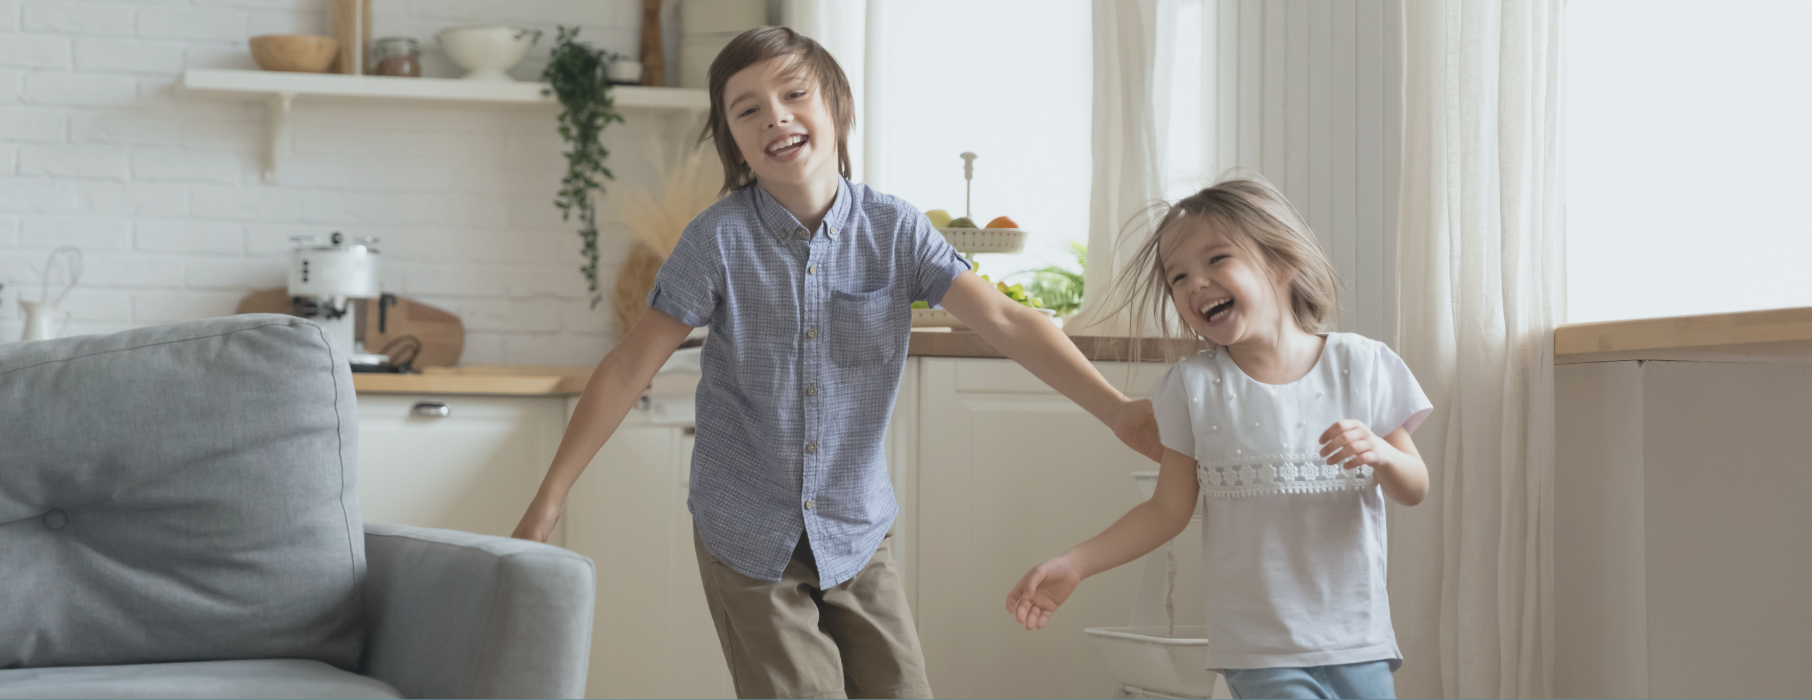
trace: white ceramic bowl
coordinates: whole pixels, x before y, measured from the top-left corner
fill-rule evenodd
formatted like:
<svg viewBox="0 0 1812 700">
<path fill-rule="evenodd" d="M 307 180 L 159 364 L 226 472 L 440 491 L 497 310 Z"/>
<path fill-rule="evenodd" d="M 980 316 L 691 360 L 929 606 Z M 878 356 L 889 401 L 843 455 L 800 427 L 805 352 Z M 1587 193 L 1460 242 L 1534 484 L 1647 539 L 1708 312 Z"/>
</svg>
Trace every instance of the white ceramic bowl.
<svg viewBox="0 0 1812 700">
<path fill-rule="evenodd" d="M 458 65 L 468 70 L 464 79 L 508 82 L 514 80 L 505 72 L 520 62 L 542 34 L 541 30 L 501 25 L 452 27 L 442 30 L 435 36 L 449 58 Z"/>
</svg>

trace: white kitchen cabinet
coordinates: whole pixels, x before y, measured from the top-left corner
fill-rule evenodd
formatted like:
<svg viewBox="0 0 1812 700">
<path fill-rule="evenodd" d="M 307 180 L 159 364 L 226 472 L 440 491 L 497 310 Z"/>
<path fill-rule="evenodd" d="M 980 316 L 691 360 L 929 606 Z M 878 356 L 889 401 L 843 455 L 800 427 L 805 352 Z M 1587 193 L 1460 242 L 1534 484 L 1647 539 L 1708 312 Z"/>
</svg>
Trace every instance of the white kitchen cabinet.
<svg viewBox="0 0 1812 700">
<path fill-rule="evenodd" d="M 1566 364 L 1555 367 L 1556 451 L 1554 522 L 1554 691 L 1556 697 L 1708 698 L 1804 697 L 1812 686 L 1812 613 L 1812 559 L 1803 555 L 1812 533 L 1812 468 L 1812 365 L 1802 356 L 1709 361 L 1621 361 Z"/>
<path fill-rule="evenodd" d="M 933 688 L 942 697 L 1101 697 L 1116 687 L 1081 629 L 1127 624 L 1141 567 L 1123 567 L 1086 582 L 1044 631 L 1029 633 L 1015 627 L 1003 604 L 1007 591 L 1028 568 L 1105 528 L 1140 500 L 1131 473 L 1156 467 L 1120 444 L 1107 427 L 1006 359 L 909 358 L 885 445 L 900 510 L 893 534 L 907 594 L 919 626 Z M 573 489 L 555 542 L 595 560 L 598 590 L 586 697 L 733 697 L 734 693 L 699 580 L 686 501 L 693 439 L 689 426 L 660 423 L 671 411 L 636 409 L 603 447 Z M 361 395 L 361 495 L 367 519 L 509 535 L 546 471 L 576 397 L 512 397 Z M 1198 624 L 1201 617 L 1199 525 L 1178 541 L 1177 621 Z M 1130 395 L 1143 396 L 1164 366 L 1100 363 L 1104 375 Z M 445 418 L 411 418 L 416 403 L 444 401 L 452 414 Z"/>
<path fill-rule="evenodd" d="M 1026 632 L 1005 609 L 1006 594 L 1028 569 L 1103 530 L 1141 500 L 1131 473 L 1156 469 L 1156 464 L 1124 447 L 1107 427 L 1016 364 L 1006 360 L 919 357 L 917 484 L 917 617 L 933 689 L 945 697 L 1106 697 L 1117 685 L 1082 630 L 1086 627 L 1127 625 L 1142 569 L 1137 563 L 1106 572 L 1083 583 L 1042 631 Z M 1178 624 L 1202 624 L 1200 526 L 1196 523 L 1177 539 L 1178 575 L 1175 608 Z M 1130 396 L 1143 397 L 1167 366 L 1158 364 L 1097 363 L 1104 375 Z"/>
<path fill-rule="evenodd" d="M 587 697 L 707 698 L 734 697 L 734 690 L 705 601 L 694 550 L 691 514 L 686 506 L 693 439 L 690 427 L 660 424 L 655 418 L 668 412 L 639 409 L 631 412 L 572 489 L 565 518 L 567 548 L 593 558 L 598 568 L 598 592 Z M 916 545 L 912 468 L 916 446 L 916 361 L 909 361 L 886 442 L 894 483 L 902 508 L 895 527 L 895 541 L 909 597 L 915 590 L 912 554 Z"/>
<path fill-rule="evenodd" d="M 602 448 L 571 491 L 565 516 L 567 548 L 592 558 L 597 565 L 597 594 L 587 697 L 702 698 L 735 696 L 704 597 L 692 541 L 692 525 L 686 502 L 693 437 L 688 427 L 656 424 L 646 410 L 634 410 Z"/>
<path fill-rule="evenodd" d="M 359 495 L 362 517 L 369 522 L 389 522 L 503 536 L 510 535 L 534 494 L 565 428 L 564 397 L 554 396 L 399 395 L 361 394 L 358 401 L 359 431 Z M 435 409 L 443 405 L 446 415 L 438 416 Z"/>
</svg>

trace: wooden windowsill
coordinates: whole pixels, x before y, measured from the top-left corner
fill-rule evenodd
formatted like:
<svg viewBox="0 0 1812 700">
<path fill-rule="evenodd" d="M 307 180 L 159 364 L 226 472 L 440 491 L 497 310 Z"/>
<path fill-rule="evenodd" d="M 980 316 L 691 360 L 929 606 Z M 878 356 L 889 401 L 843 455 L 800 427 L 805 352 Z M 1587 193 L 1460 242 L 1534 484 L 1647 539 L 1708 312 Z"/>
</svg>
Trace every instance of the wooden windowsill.
<svg viewBox="0 0 1812 700">
<path fill-rule="evenodd" d="M 1554 331 L 1555 364 L 1629 360 L 1672 360 L 1812 364 L 1812 306 L 1780 309 L 1565 325 Z"/>
</svg>

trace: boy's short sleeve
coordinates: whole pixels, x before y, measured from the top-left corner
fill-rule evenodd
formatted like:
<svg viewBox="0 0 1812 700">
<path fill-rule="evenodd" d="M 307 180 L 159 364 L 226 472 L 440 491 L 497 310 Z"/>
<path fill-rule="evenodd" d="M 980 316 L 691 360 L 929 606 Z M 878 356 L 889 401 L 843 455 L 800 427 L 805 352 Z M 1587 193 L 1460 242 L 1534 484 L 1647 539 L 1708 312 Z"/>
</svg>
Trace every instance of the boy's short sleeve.
<svg viewBox="0 0 1812 700">
<path fill-rule="evenodd" d="M 696 241 L 695 227 L 689 226 L 659 270 L 646 302 L 650 308 L 660 311 L 694 328 L 709 324 L 722 294 L 724 280 L 719 259 Z"/>
<path fill-rule="evenodd" d="M 1376 352 L 1373 371 L 1372 409 L 1373 423 L 1369 428 L 1381 438 L 1401 427 L 1412 434 L 1432 411 L 1432 404 L 1403 360 L 1384 344 L 1375 342 Z"/>
<path fill-rule="evenodd" d="M 1159 428 L 1160 442 L 1164 447 L 1192 457 L 1196 457 L 1196 447 L 1192 421 L 1188 409 L 1187 391 L 1183 382 L 1183 363 L 1176 363 L 1153 386 L 1151 399 L 1156 420 Z"/>
<path fill-rule="evenodd" d="M 906 225 L 912 227 L 916 260 L 918 285 L 914 292 L 913 300 L 926 302 L 933 307 L 939 307 L 942 298 L 960 272 L 971 269 L 969 262 L 950 245 L 925 217 L 914 212 Z"/>
</svg>

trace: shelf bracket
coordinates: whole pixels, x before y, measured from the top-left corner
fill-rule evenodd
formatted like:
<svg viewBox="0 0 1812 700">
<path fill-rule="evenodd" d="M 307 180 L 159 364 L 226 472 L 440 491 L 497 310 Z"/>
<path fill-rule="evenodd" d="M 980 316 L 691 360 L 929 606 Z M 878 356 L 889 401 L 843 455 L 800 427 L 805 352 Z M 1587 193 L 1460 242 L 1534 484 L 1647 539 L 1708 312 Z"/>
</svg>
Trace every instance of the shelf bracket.
<svg viewBox="0 0 1812 700">
<path fill-rule="evenodd" d="M 287 159 L 291 141 L 291 108 L 297 92 L 278 92 L 270 95 L 266 105 L 266 139 L 265 160 L 262 175 L 262 181 L 267 184 L 277 184 L 280 165 Z"/>
</svg>

